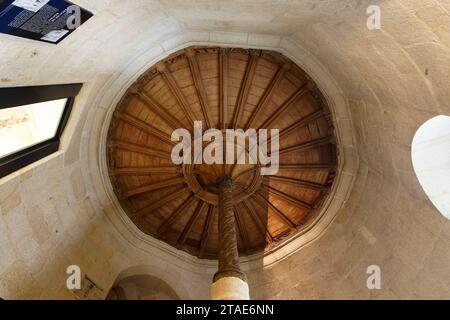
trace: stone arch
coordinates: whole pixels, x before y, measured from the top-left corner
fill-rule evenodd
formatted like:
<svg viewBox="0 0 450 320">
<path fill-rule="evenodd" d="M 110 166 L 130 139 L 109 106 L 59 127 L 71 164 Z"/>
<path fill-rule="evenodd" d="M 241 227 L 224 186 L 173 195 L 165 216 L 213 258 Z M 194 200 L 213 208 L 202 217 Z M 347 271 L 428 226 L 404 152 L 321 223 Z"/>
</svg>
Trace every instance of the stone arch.
<svg viewBox="0 0 450 320">
<path fill-rule="evenodd" d="M 172 288 L 165 282 L 151 275 L 135 275 L 124 278 L 114 286 L 110 291 L 106 299 L 109 300 L 178 300 L 179 298 Z"/>
<path fill-rule="evenodd" d="M 181 283 L 177 277 L 173 277 L 171 274 L 157 268 L 147 265 L 140 265 L 127 268 L 118 274 L 106 298 L 108 300 L 170 300 L 189 299 L 190 297 L 189 293 Z"/>
</svg>

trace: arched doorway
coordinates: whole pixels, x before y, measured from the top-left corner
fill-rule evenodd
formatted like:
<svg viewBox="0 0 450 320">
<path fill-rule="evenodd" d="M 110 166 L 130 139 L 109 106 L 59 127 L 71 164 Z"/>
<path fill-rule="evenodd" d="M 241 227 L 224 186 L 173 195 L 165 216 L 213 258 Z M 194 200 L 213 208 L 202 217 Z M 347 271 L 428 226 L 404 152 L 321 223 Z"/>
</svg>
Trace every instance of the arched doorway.
<svg viewBox="0 0 450 320">
<path fill-rule="evenodd" d="M 145 275 L 134 275 L 126 277 L 118 281 L 111 289 L 107 296 L 106 300 L 179 300 L 180 298 L 172 288 L 164 281 L 154 276 L 143 274 Z"/>
</svg>

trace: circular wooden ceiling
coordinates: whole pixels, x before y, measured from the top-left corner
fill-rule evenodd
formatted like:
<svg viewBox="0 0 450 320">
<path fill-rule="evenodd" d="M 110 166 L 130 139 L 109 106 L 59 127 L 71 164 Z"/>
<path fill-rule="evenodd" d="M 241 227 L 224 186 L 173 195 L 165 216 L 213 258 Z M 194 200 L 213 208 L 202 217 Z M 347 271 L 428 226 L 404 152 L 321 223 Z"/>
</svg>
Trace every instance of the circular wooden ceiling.
<svg viewBox="0 0 450 320">
<path fill-rule="evenodd" d="M 129 218 L 145 233 L 198 257 L 211 259 L 218 258 L 218 233 L 217 182 L 225 174 L 232 176 L 234 206 L 240 255 L 248 255 L 274 246 L 310 225 L 314 220 L 334 180 L 337 160 L 333 128 L 326 103 L 313 81 L 297 66 L 281 54 L 269 51 L 234 48 L 192 47 L 174 54 L 146 72 L 129 89 L 117 107 L 110 128 L 108 140 L 108 163 L 110 175 L 115 192 Z M 280 170 L 274 176 L 260 176 L 260 165 L 174 165 L 171 159 L 171 151 L 176 142 L 170 141 L 173 129 L 184 128 L 192 131 L 194 121 L 202 121 L 204 130 L 210 128 L 225 129 L 229 128 L 280 129 Z"/>
</svg>

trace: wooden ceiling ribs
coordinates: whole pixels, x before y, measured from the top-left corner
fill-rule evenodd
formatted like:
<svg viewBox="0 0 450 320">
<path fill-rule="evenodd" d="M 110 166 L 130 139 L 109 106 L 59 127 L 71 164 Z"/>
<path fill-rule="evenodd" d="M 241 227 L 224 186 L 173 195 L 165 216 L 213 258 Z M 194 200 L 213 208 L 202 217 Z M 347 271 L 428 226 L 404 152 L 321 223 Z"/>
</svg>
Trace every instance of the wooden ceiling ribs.
<svg viewBox="0 0 450 320">
<path fill-rule="evenodd" d="M 163 142 L 168 144 L 171 145 L 174 143 L 167 134 L 147 123 L 129 114 L 125 113 L 120 113 L 116 111 L 114 115 L 117 119 L 122 120 L 130 125 L 147 133 L 152 136 L 157 138 Z"/>
<path fill-rule="evenodd" d="M 219 55 L 219 80 L 220 78 L 219 87 L 219 121 L 218 128 L 222 129 L 226 129 L 228 126 L 228 121 L 227 117 L 228 111 L 228 88 L 229 62 L 228 49 L 221 49 Z"/>
<path fill-rule="evenodd" d="M 170 90 L 173 94 L 187 119 L 189 124 L 193 126 L 194 121 L 197 120 L 186 98 L 180 88 L 179 88 L 173 75 L 168 69 L 166 63 L 160 63 L 157 67 L 160 72 L 163 79 Z M 178 128 L 185 128 L 182 126 Z"/>
<path fill-rule="evenodd" d="M 258 56 L 253 52 L 250 56 L 244 75 L 240 89 L 235 109 L 232 124 L 232 128 L 237 128 L 238 124 L 238 119 L 240 118 L 243 107 L 247 100 L 251 85 L 252 85 L 258 60 Z"/>
<path fill-rule="evenodd" d="M 114 148 L 126 151 L 128 151 L 140 154 L 167 160 L 169 160 L 170 162 L 171 158 L 170 153 L 163 151 L 155 149 L 132 143 L 128 142 L 120 141 L 115 140 L 117 141 L 111 141 L 110 145 Z"/>
<path fill-rule="evenodd" d="M 125 197 L 130 197 L 136 195 L 153 191 L 158 190 L 169 187 L 174 186 L 185 183 L 184 177 L 176 177 L 178 178 L 173 178 L 171 179 L 145 185 L 132 189 L 127 190 L 124 194 Z"/>
<path fill-rule="evenodd" d="M 259 231 L 262 236 L 267 238 L 269 243 L 270 244 L 274 242 L 274 239 L 268 228 L 267 221 L 263 221 L 260 216 L 256 213 L 253 207 L 250 202 L 244 202 L 241 204 L 242 206 L 247 212 L 250 216 L 252 220 L 257 226 Z"/>
<path fill-rule="evenodd" d="M 327 136 L 322 138 L 316 139 L 291 146 L 284 148 L 280 149 L 279 152 L 280 155 L 293 152 L 298 152 L 316 148 L 327 144 L 331 144 L 333 142 L 333 138 L 331 136 Z"/>
<path fill-rule="evenodd" d="M 141 91 L 136 94 L 136 97 L 140 99 L 149 110 L 154 113 L 164 121 L 174 130 L 178 128 L 183 128 L 185 127 L 182 122 L 169 113 L 168 111 L 157 102 L 145 92 Z M 192 124 L 191 127 L 192 130 Z"/>
<path fill-rule="evenodd" d="M 297 89 L 295 93 L 282 105 L 268 118 L 267 118 L 259 128 L 271 128 L 274 122 L 280 118 L 294 103 L 308 92 L 308 89 L 306 84 L 304 84 L 304 85 Z"/>
<path fill-rule="evenodd" d="M 255 194 L 255 201 L 260 203 L 260 207 L 263 207 L 267 205 L 270 209 L 272 209 L 276 216 L 291 230 L 295 229 L 296 226 L 294 222 L 293 222 L 279 209 L 273 205 L 271 201 L 259 191 L 258 190 Z"/>
<path fill-rule="evenodd" d="M 209 106 L 207 93 L 205 88 L 203 82 L 201 74 L 196 55 L 192 50 L 188 50 L 186 55 L 188 60 L 190 69 L 193 79 L 196 90 L 199 97 L 202 112 L 205 123 L 207 128 L 212 128 L 212 122 L 209 110 L 210 110 L 210 106 Z"/>
<path fill-rule="evenodd" d="M 281 82 L 286 71 L 290 69 L 290 64 L 283 64 L 278 70 L 276 74 L 265 91 L 259 102 L 250 117 L 245 127 L 246 128 L 253 128 L 256 120 L 261 112 L 267 105 Z"/>
<path fill-rule="evenodd" d="M 242 240 L 242 244 L 244 248 L 244 251 L 247 251 L 250 247 L 249 236 L 248 238 L 247 230 L 240 214 L 237 210 L 235 206 L 234 209 L 234 211 L 236 222 L 237 229 L 240 236 Z"/>
<path fill-rule="evenodd" d="M 286 183 L 314 190 L 323 190 L 328 189 L 326 185 L 316 183 L 294 178 L 281 176 L 268 176 L 266 180 L 265 178 L 264 184 L 269 185 L 271 181 Z"/>
<path fill-rule="evenodd" d="M 115 168 L 113 171 L 114 175 L 120 176 L 127 175 L 133 176 L 150 175 L 168 175 L 181 174 L 182 172 L 181 167 L 169 166 L 161 166 L 157 167 L 127 167 Z"/>
<path fill-rule="evenodd" d="M 204 256 L 207 244 L 208 236 L 209 238 L 212 229 L 212 225 L 214 217 L 214 213 L 215 211 L 213 206 L 211 205 L 210 204 L 207 213 L 205 225 L 204 225 L 200 243 L 199 248 L 199 256 L 202 257 Z"/>
<path fill-rule="evenodd" d="M 190 205 L 194 202 L 196 198 L 195 199 L 194 195 L 190 195 L 180 206 L 178 206 L 176 210 L 172 212 L 170 216 L 165 220 L 162 223 L 158 228 L 157 233 L 158 235 L 162 235 L 164 231 L 172 225 L 179 216 L 183 214 Z"/>
<path fill-rule="evenodd" d="M 190 192 L 187 188 L 183 188 L 176 191 L 177 192 L 172 192 L 163 197 L 158 199 L 157 201 L 153 202 L 146 206 L 136 211 L 132 214 L 132 216 L 137 217 L 141 217 L 147 214 L 150 214 L 160 208 L 172 201 L 183 196 L 185 194 Z"/>
<path fill-rule="evenodd" d="M 192 228 L 197 221 L 199 217 L 201 212 L 206 205 L 206 203 L 202 201 L 198 201 L 198 203 L 193 213 L 185 227 L 182 232 L 178 240 L 178 243 L 181 247 L 185 242 L 188 237 L 190 232 L 191 232 Z"/>
<path fill-rule="evenodd" d="M 321 108 L 311 114 L 295 122 L 291 125 L 286 128 L 280 130 L 280 139 L 285 138 L 283 137 L 288 136 L 293 133 L 297 131 L 301 128 L 318 119 L 323 116 L 324 112 Z"/>
<path fill-rule="evenodd" d="M 240 255 L 247 255 L 277 246 L 313 222 L 324 198 L 330 194 L 337 168 L 337 153 L 329 109 L 316 86 L 308 76 L 290 60 L 278 53 L 262 50 L 235 48 L 201 47 L 196 46 L 176 52 L 144 73 L 129 89 L 117 107 L 110 126 L 107 144 L 108 167 L 114 191 L 125 212 L 142 231 L 179 249 L 201 258 L 214 259 L 218 257 L 218 182 L 226 173 L 232 180 L 234 218 L 240 243 Z M 215 128 L 222 130 L 237 128 L 280 129 L 280 161 L 278 174 L 261 177 L 261 164 L 190 164 L 176 165 L 172 163 L 170 150 L 176 142 L 172 142 L 169 132 L 182 127 L 192 132 L 194 119 L 205 121 L 204 129 Z M 246 157 L 251 151 L 245 148 Z"/>
</svg>

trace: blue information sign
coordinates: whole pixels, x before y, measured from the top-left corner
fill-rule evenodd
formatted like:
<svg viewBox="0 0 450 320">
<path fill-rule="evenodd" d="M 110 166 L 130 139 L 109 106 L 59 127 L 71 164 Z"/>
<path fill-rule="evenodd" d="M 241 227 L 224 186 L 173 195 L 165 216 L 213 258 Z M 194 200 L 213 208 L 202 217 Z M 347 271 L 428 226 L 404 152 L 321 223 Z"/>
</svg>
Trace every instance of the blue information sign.
<svg viewBox="0 0 450 320">
<path fill-rule="evenodd" d="M 61 41 L 77 28 L 94 15 L 90 12 L 77 6 L 68 1 L 62 0 L 0 0 L 0 33 L 3 33 L 20 37 L 56 44 Z"/>
</svg>

